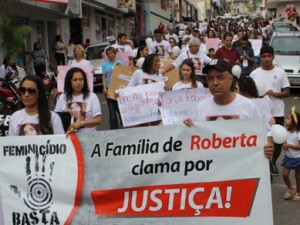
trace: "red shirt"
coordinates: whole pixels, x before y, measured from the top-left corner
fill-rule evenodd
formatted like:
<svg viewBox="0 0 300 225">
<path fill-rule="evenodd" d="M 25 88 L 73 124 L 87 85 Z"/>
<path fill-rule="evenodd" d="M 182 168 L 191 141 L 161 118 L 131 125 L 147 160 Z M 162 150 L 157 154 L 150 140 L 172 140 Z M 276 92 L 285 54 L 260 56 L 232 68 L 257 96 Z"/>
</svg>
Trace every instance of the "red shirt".
<svg viewBox="0 0 300 225">
<path fill-rule="evenodd" d="M 237 49 L 233 47 L 229 50 L 223 46 L 217 50 L 214 57 L 216 59 L 222 59 L 227 60 L 231 67 L 235 65 L 238 60 L 239 62 L 240 56 L 240 55 Z"/>
</svg>

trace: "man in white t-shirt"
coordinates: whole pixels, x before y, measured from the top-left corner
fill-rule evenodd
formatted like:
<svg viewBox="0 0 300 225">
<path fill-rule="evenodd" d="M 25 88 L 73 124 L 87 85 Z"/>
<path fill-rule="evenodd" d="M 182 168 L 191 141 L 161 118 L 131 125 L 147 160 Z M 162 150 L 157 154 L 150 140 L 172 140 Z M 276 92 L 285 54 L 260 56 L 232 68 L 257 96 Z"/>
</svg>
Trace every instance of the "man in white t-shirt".
<svg viewBox="0 0 300 225">
<path fill-rule="evenodd" d="M 213 59 L 208 66 L 203 67 L 203 72 L 207 75 L 208 87 L 212 95 L 213 96 L 203 101 L 198 105 L 198 109 L 199 115 L 196 122 L 205 121 L 209 121 L 221 119 L 241 119 L 261 117 L 261 115 L 255 103 L 249 99 L 242 96 L 230 90 L 233 80 L 233 76 L 231 73 L 231 67 L 225 60 L 221 59 Z M 272 156 L 274 149 L 270 132 L 270 129 L 268 129 L 268 143 L 264 147 L 264 152 L 265 156 L 269 158 Z M 183 121 L 188 126 L 193 126 L 193 120 L 189 118 Z"/>
<path fill-rule="evenodd" d="M 165 59 L 174 58 L 171 47 L 170 43 L 167 41 L 163 40 L 163 34 L 159 29 L 155 29 L 154 32 L 154 37 L 155 41 L 154 41 L 150 44 L 149 53 L 150 54 L 157 54 L 161 59 Z"/>
<path fill-rule="evenodd" d="M 192 59 L 194 63 L 196 78 L 199 81 L 207 88 L 207 84 L 205 75 L 203 75 L 202 70 L 203 67 L 211 62 L 211 58 L 210 58 L 199 50 L 200 44 L 201 46 L 201 42 L 198 38 L 194 37 L 192 38 L 191 38 L 188 45 L 189 49 L 184 51 L 179 55 L 175 61 L 162 71 L 163 75 L 168 72 L 175 68 L 179 68 L 184 60 L 188 58 Z"/>
<path fill-rule="evenodd" d="M 126 45 L 127 39 L 127 35 L 123 33 L 119 33 L 117 39 L 117 43 L 112 45 L 116 50 L 117 56 L 117 58 L 122 61 L 125 65 L 129 65 L 129 66 L 133 65 L 133 62 L 134 54 L 131 47 L 127 44 Z M 127 55 L 128 57 L 128 59 L 124 59 L 118 58 L 118 57 L 122 55 Z M 123 58 L 123 56 L 121 57 Z"/>
<path fill-rule="evenodd" d="M 272 102 L 273 106 L 272 115 L 275 119 L 277 124 L 284 125 L 284 103 L 283 98 L 290 96 L 290 85 L 286 74 L 284 70 L 274 65 L 273 66 L 274 53 L 274 49 L 270 46 L 263 46 L 260 51 L 260 56 L 261 66 L 253 71 L 251 72 L 250 76 L 255 80 L 257 80 L 265 86 L 266 93 L 270 98 Z M 270 168 L 272 175 L 280 175 L 277 167 L 276 162 L 280 155 L 282 147 L 283 146 L 275 143 L 275 150 L 271 161 Z"/>
<path fill-rule="evenodd" d="M 168 34 L 165 35 L 165 39 L 168 40 L 170 39 L 168 38 L 172 38 L 171 37 L 175 39 L 176 40 L 176 44 L 180 43 L 179 42 L 179 39 L 177 35 L 177 34 L 174 33 L 174 31 L 173 27 L 168 27 Z"/>
</svg>

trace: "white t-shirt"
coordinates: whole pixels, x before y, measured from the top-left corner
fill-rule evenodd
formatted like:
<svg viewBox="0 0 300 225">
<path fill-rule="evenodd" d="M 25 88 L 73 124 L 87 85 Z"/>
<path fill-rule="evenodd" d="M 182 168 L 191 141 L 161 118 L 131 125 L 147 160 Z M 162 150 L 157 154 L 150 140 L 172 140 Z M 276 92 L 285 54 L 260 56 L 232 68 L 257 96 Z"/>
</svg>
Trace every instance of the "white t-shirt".
<svg viewBox="0 0 300 225">
<path fill-rule="evenodd" d="M 265 84 L 265 91 L 272 90 L 276 93 L 280 93 L 282 88 L 290 87 L 290 85 L 286 74 L 284 70 L 276 66 L 271 70 L 264 70 L 260 67 L 251 72 L 250 77 L 251 77 L 258 80 L 262 83 Z M 283 117 L 284 115 L 284 103 L 283 99 L 279 98 L 270 97 L 274 107 L 273 108 L 272 115 L 276 117 Z"/>
<path fill-rule="evenodd" d="M 39 119 L 38 114 L 32 116 L 27 114 L 25 110 L 25 108 L 22 109 L 17 111 L 11 116 L 9 126 L 9 136 L 20 136 L 39 135 L 35 133 L 40 131 L 39 125 L 38 127 Z M 53 130 L 53 134 L 65 134 L 61 119 L 58 114 L 52 111 L 51 112 L 51 122 Z M 26 128 L 27 125 L 30 128 Z M 20 132 L 22 133 L 24 134 L 20 134 Z"/>
<path fill-rule="evenodd" d="M 213 98 L 213 96 L 205 100 L 200 102 L 198 106 L 199 118 L 198 122 L 199 121 L 210 121 L 223 119 L 239 119 L 254 118 L 261 117 L 261 115 L 257 107 L 253 101 L 238 94 L 236 94 L 236 96 L 234 100 L 230 103 L 226 105 L 220 105 L 216 104 Z"/>
<path fill-rule="evenodd" d="M 89 61 L 85 59 L 83 59 L 80 61 L 79 62 L 74 59 L 73 59 L 69 61 L 68 65 L 79 66 L 84 66 L 91 65 L 90 61 Z"/>
<path fill-rule="evenodd" d="M 179 81 L 173 85 L 172 89 L 173 91 L 178 90 L 187 89 L 191 89 L 192 87 L 192 82 L 188 83 L 182 83 L 182 81 Z M 196 82 L 197 88 L 204 88 L 203 84 L 201 82 L 197 81 Z"/>
<path fill-rule="evenodd" d="M 197 54 L 193 54 L 189 51 L 185 51 L 183 52 L 182 52 L 172 64 L 173 64 L 175 68 L 179 68 L 182 64 L 183 61 L 188 58 L 192 59 L 194 63 L 195 71 L 196 75 L 203 75 L 202 71 L 203 67 L 211 62 L 211 58 L 210 58 L 206 55 L 203 53 L 199 51 Z"/>
<path fill-rule="evenodd" d="M 300 137 L 300 132 L 292 132 L 294 133 L 288 132 L 287 141 L 288 144 L 295 145 L 299 145 Z M 299 158 L 300 156 L 300 151 L 298 150 L 296 150 L 289 148 L 286 154 L 287 157 L 292 158 Z"/>
<path fill-rule="evenodd" d="M 131 79 L 128 84 L 127 87 L 131 87 L 140 85 L 152 83 L 162 81 L 165 79 L 163 77 L 160 73 L 159 75 L 155 74 L 148 74 L 144 72 L 140 69 L 139 69 L 135 71 L 131 78 Z"/>
<path fill-rule="evenodd" d="M 187 38 L 191 38 L 189 39 L 193 38 L 193 35 L 192 34 L 188 34 L 190 35 L 185 34 L 182 38 L 182 40 L 185 40 Z"/>
<path fill-rule="evenodd" d="M 126 45 L 113 44 L 112 47 L 115 48 L 116 52 L 125 53 L 129 55 L 127 56 L 134 57 L 134 55 L 132 49 L 129 45 L 125 44 Z"/>
<path fill-rule="evenodd" d="M 156 54 L 162 59 L 169 59 L 169 53 L 172 51 L 170 43 L 164 40 L 162 40 L 159 44 L 157 41 L 153 41 L 150 45 L 149 52 L 149 54 Z"/>
<path fill-rule="evenodd" d="M 54 111 L 58 112 L 62 112 L 66 110 L 67 109 L 72 109 L 75 119 L 85 120 L 90 118 L 94 118 L 96 116 L 101 115 L 101 107 L 98 99 L 95 93 L 91 92 L 90 92 L 89 96 L 84 100 L 83 98 L 83 94 L 77 96 L 73 96 L 73 97 L 72 101 L 66 101 L 66 95 L 64 94 L 60 95 L 60 96 L 56 104 L 55 110 Z M 92 127 L 87 127 L 81 128 L 76 132 L 79 133 L 86 133 L 96 131 L 96 126 Z"/>
<path fill-rule="evenodd" d="M 166 33 L 165 38 L 168 42 L 169 38 L 171 38 L 171 37 L 175 39 L 176 43 L 180 42 L 179 41 L 178 36 L 174 33 L 172 34 L 167 34 Z"/>
<path fill-rule="evenodd" d="M 272 117 L 273 104 L 271 100 L 270 101 L 270 97 L 266 95 L 262 98 L 253 98 L 251 99 L 257 106 L 261 114 L 261 115 L 266 117 L 266 122 L 267 120 L 268 124 Z"/>
</svg>

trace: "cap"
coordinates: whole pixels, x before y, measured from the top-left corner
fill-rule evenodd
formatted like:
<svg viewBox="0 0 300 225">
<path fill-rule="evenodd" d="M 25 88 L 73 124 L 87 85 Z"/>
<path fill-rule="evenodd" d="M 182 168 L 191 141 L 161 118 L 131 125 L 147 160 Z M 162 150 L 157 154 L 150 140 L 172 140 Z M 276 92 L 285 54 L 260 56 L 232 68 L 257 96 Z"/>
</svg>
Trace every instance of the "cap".
<svg viewBox="0 0 300 225">
<path fill-rule="evenodd" d="M 260 55 L 263 55 L 265 53 L 269 53 L 273 55 L 274 54 L 274 50 L 273 47 L 269 46 L 263 46 L 260 51 Z"/>
<path fill-rule="evenodd" d="M 210 63 L 203 68 L 203 73 L 206 74 L 212 69 L 216 69 L 222 71 L 226 71 L 230 73 L 231 75 L 231 68 L 230 66 L 225 60 L 221 59 L 212 59 Z"/>
<path fill-rule="evenodd" d="M 112 36 L 108 38 L 108 41 L 111 42 L 116 41 L 115 37 L 113 36 Z"/>
</svg>

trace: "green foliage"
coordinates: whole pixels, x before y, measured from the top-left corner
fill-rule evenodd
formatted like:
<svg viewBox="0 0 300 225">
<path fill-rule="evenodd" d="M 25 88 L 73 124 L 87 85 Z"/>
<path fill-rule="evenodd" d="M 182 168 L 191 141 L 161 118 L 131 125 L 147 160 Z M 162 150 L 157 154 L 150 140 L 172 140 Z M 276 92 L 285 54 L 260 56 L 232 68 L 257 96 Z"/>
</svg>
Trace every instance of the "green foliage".
<svg viewBox="0 0 300 225">
<path fill-rule="evenodd" d="M 17 54 L 20 50 L 22 50 L 26 43 L 26 41 L 25 36 L 31 32 L 31 27 L 27 25 L 18 25 L 14 23 L 13 17 L 6 14 L 3 7 L 1 7 L 0 10 L 0 45 L 2 49 L 7 53 L 5 54 L 13 55 Z"/>
</svg>

